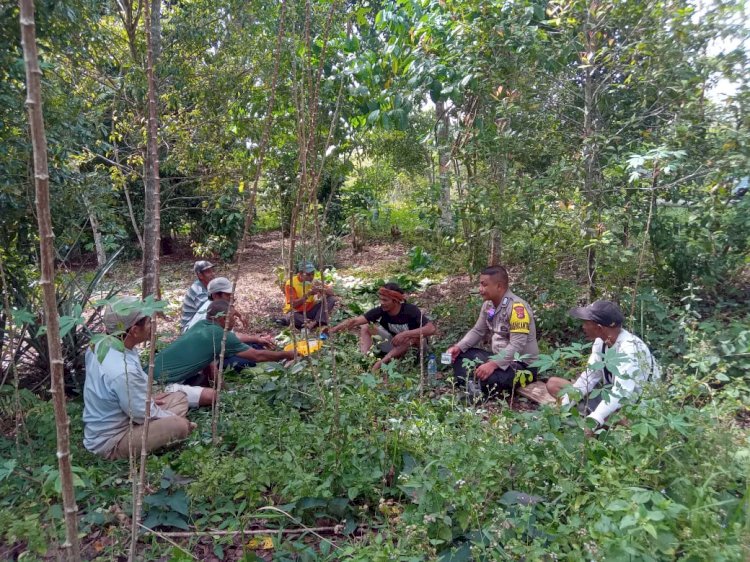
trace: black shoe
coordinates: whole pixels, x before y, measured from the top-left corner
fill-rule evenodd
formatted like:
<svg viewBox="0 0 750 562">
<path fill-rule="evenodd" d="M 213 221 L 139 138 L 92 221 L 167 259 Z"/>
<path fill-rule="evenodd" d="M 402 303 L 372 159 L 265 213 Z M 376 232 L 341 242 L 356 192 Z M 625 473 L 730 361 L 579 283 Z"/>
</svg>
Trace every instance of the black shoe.
<svg viewBox="0 0 750 562">
<path fill-rule="evenodd" d="M 281 327 L 285 327 L 289 326 L 289 319 L 284 317 L 275 317 L 277 318 L 273 318 L 273 323 Z"/>
</svg>

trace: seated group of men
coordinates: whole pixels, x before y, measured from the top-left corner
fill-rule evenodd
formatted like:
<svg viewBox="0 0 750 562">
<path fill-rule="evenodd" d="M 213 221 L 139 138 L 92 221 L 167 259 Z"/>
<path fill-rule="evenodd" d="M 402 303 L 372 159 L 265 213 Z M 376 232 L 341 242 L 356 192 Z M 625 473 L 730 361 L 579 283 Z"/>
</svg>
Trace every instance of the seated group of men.
<svg viewBox="0 0 750 562">
<path fill-rule="evenodd" d="M 260 362 L 294 359 L 295 351 L 275 351 L 273 338 L 240 334 L 231 331 L 241 317 L 230 304 L 233 288 L 229 279 L 215 276 L 211 262 L 198 261 L 193 268 L 197 278 L 185 296 L 181 321 L 183 334 L 154 357 L 154 380 L 166 384 L 165 391 L 154 396 L 147 415 L 146 402 L 148 379 L 134 347 L 150 338 L 150 319 L 141 312 L 140 299 L 125 296 L 104 311 L 105 330 L 122 340 L 124 351 L 111 346 L 102 362 L 97 359 L 97 349 L 87 350 L 84 398 L 84 444 L 87 449 L 109 459 L 125 458 L 140 451 L 143 422 L 148 414 L 150 426 L 145 447 L 151 451 L 175 440 L 184 439 L 195 425 L 186 420 L 187 408 L 212 405 L 216 392 L 210 387 L 224 343 L 224 366 L 240 370 Z M 538 352 L 535 319 L 530 305 L 510 290 L 507 271 L 501 266 L 491 266 L 480 274 L 479 290 L 483 303 L 476 323 L 460 341 L 448 348 L 456 384 L 488 397 L 514 386 L 519 371 L 525 371 L 528 377 L 536 377 Z M 297 328 L 319 327 L 330 334 L 359 328 L 360 352 L 367 353 L 373 345 L 373 336 L 379 336 L 378 349 L 383 356 L 373 365 L 374 370 L 424 344 L 436 331 L 434 323 L 416 306 L 406 301 L 404 292 L 396 283 L 387 283 L 378 290 L 379 306 L 329 328 L 328 319 L 336 302 L 332 287 L 315 278 L 315 267 L 309 263 L 301 263 L 295 276 L 285 284 L 286 311 Z M 647 346 L 641 339 L 622 328 L 623 316 L 618 307 L 609 301 L 598 301 L 589 306 L 570 310 L 571 315 L 582 320 L 585 337 L 594 342 L 587 368 L 572 385 L 584 398 L 578 408 L 600 425 L 628 398 L 637 397 L 647 381 L 658 378 L 660 372 Z M 552 376 L 547 383 L 548 391 L 566 404 L 571 400 L 562 390 L 571 384 L 568 380 Z M 620 357 L 616 373 L 612 373 L 604 359 L 610 348 Z M 584 399 L 602 384 L 612 385 L 609 394 L 589 400 Z M 490 351 L 478 346 L 490 337 Z"/>
</svg>

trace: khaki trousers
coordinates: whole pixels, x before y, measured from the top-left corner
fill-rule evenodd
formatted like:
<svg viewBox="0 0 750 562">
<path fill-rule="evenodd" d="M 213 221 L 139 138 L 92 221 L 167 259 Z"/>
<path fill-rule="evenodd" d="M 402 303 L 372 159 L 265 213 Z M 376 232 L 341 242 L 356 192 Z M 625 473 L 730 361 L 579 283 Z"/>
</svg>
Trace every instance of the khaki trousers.
<svg viewBox="0 0 750 562">
<path fill-rule="evenodd" d="M 185 439 L 190 432 L 190 426 L 186 416 L 188 409 L 188 400 L 186 394 L 182 392 L 173 392 L 166 396 L 161 408 L 169 411 L 176 415 L 164 418 L 150 420 L 146 446 L 147 451 L 155 450 L 175 441 Z M 138 456 L 141 452 L 141 447 L 143 431 L 143 425 L 134 425 L 132 429 L 132 436 L 128 435 L 128 430 L 113 439 L 117 443 L 107 457 L 112 460 L 128 458 L 130 445 L 132 445 L 133 454 Z"/>
</svg>

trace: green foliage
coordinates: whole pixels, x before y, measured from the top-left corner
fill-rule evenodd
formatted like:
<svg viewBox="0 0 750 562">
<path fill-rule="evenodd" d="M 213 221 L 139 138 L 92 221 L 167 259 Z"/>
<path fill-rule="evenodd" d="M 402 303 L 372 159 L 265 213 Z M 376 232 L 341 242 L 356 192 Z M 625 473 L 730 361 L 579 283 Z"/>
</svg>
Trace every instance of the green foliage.
<svg viewBox="0 0 750 562">
<path fill-rule="evenodd" d="M 102 319 L 98 310 L 87 316 L 82 315 L 84 310 L 93 304 L 94 296 L 108 271 L 113 267 L 120 253 L 120 250 L 111 255 L 108 261 L 91 275 L 73 273 L 60 277 L 56 286 L 56 294 L 59 317 L 65 375 L 68 384 L 78 391 L 82 390 L 84 367 L 84 355 L 93 334 L 100 330 Z M 13 319 L 16 325 L 21 343 L 17 346 L 14 358 L 16 364 L 30 367 L 38 374 L 42 375 L 41 380 L 36 380 L 37 387 L 46 386 L 50 372 L 46 331 L 42 310 L 42 299 L 38 286 L 22 286 L 14 285 L 12 300 L 20 307 L 14 313 Z M 105 298 L 109 298 L 117 293 L 118 289 L 110 289 Z"/>
<path fill-rule="evenodd" d="M 0 386 L 0 420 L 5 419 L 11 419 L 18 408 L 22 413 L 27 411 L 39 400 L 36 396 L 26 388 L 19 388 L 17 402 L 13 386 L 7 384 Z M 0 472 L 0 479 L 2 479 L 2 472 Z"/>
<path fill-rule="evenodd" d="M 421 272 L 428 268 L 432 263 L 432 256 L 420 246 L 415 246 L 410 249 L 408 254 L 409 258 L 408 266 L 411 271 L 416 272 Z"/>
<path fill-rule="evenodd" d="M 204 212 L 195 232 L 191 233 L 193 253 L 199 257 L 212 257 L 217 256 L 223 261 L 228 262 L 232 260 L 243 232 L 245 222 L 244 205 L 241 198 L 242 194 L 232 193 L 225 193 L 212 205 L 204 202 Z"/>
<path fill-rule="evenodd" d="M 167 468 L 162 477 L 160 487 L 158 491 L 144 496 L 143 500 L 145 509 L 143 525 L 151 530 L 160 526 L 175 527 L 183 529 L 190 529 L 186 519 L 189 515 L 187 495 L 183 489 L 174 489 L 174 485 L 180 480 L 174 472 Z"/>
<path fill-rule="evenodd" d="M 275 548 L 277 557 L 303 553 L 311 559 L 379 560 L 383 558 L 460 559 L 465 556 L 537 558 L 551 551 L 566 559 L 632 557 L 655 560 L 671 559 L 679 553 L 686 558 L 741 560 L 746 539 L 746 478 L 750 453 L 744 433 L 730 419 L 748 389 L 722 399 L 707 390 L 689 357 L 669 367 L 669 383 L 658 387 L 626 413 L 632 425 L 601 432 L 595 440 L 583 438 L 584 421 L 573 412 L 552 407 L 518 412 L 499 405 L 488 410 L 463 407 L 451 391 L 419 397 L 419 372 L 406 361 L 393 363 L 387 386 L 351 351 L 355 336 L 344 334 L 335 338 L 336 368 L 329 348 L 288 370 L 277 364 L 261 365 L 227 382 L 219 447 L 209 444 L 210 412 L 190 414 L 199 425 L 184 447 L 150 457 L 148 470 L 154 491 L 145 498 L 147 527 L 241 529 L 255 519 L 270 527 L 338 521 L 347 534 L 358 525 L 378 527 L 378 531 L 350 540 L 339 540 L 336 551 L 310 550 L 296 539 L 282 540 Z M 18 454 L 11 443 L 0 443 L 0 490 L 0 514 L 6 539 L 26 542 L 30 551 L 51 543 L 47 523 L 56 513 L 53 418 L 51 405 L 40 402 L 29 411 L 36 421 L 29 436 L 45 453 L 39 455 L 24 447 Z M 94 459 L 80 448 L 80 404 L 72 403 L 74 463 L 87 466 L 77 470 L 83 531 L 112 525 L 111 533 L 121 533 L 108 505 L 129 506 L 125 465 Z M 580 367 L 588 351 L 576 343 L 539 359 L 544 372 L 561 375 Z M 722 372 L 737 359 L 729 354 L 712 361 L 711 373 Z M 696 347 L 711 336 L 706 332 L 694 331 Z M 28 486 L 38 486 L 40 496 L 28 495 Z M 22 520 L 10 515 L 21 508 L 26 515 Z"/>
</svg>

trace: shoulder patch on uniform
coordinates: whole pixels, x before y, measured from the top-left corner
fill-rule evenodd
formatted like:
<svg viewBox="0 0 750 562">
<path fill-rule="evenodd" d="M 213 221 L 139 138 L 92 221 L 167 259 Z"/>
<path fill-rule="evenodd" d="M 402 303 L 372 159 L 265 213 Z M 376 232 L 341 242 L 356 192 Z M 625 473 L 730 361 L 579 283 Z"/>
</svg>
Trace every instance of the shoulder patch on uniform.
<svg viewBox="0 0 750 562">
<path fill-rule="evenodd" d="M 511 333 L 521 333 L 530 334 L 530 317 L 525 305 L 521 303 L 514 303 L 512 307 L 512 312 L 509 321 Z"/>
</svg>

